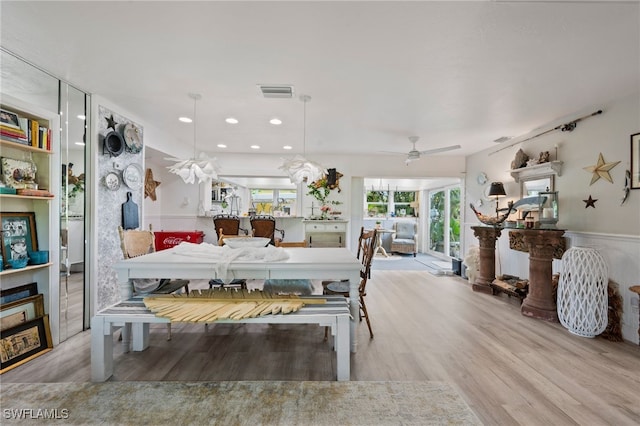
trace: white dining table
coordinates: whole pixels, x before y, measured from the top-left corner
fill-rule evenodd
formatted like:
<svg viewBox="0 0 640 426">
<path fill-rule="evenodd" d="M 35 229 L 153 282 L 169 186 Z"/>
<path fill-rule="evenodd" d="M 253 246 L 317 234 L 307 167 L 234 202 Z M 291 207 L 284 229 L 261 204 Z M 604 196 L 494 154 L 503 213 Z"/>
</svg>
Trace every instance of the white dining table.
<svg viewBox="0 0 640 426">
<path fill-rule="evenodd" d="M 353 253 L 346 248 L 280 248 L 276 250 L 285 250 L 287 259 L 267 262 L 259 260 L 234 260 L 225 265 L 225 274 L 220 274 L 220 266 L 210 259 L 179 254 L 178 246 L 170 249 L 120 261 L 114 264 L 122 301 L 129 300 L 133 294 L 131 279 L 142 278 L 199 279 L 209 279 L 216 278 L 226 280 L 234 278 L 257 279 L 307 279 L 330 280 L 350 280 L 349 307 L 351 313 L 350 330 L 350 340 L 351 352 L 356 352 L 357 348 L 356 330 L 359 316 L 359 298 L 358 289 L 360 278 L 361 263 Z"/>
</svg>

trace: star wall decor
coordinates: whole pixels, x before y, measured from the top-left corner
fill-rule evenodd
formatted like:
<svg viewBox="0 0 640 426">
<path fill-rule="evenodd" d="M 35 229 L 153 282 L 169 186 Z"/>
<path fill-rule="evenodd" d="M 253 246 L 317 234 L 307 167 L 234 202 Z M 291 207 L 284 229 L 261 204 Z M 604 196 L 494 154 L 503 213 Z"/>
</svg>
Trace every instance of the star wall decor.
<svg viewBox="0 0 640 426">
<path fill-rule="evenodd" d="M 110 117 L 105 117 L 106 121 L 107 119 L 108 126 L 107 124 L 107 129 L 110 128 L 112 128 L 115 132 L 116 128 L 117 123 L 118 124 L 115 120 L 113 116 L 113 114 L 112 113 Z"/>
<path fill-rule="evenodd" d="M 595 202 L 599 201 L 597 200 L 599 199 L 593 199 L 591 195 L 588 196 L 590 197 L 586 200 L 584 200 L 582 201 L 586 203 L 585 208 L 592 207 L 595 209 Z"/>
<path fill-rule="evenodd" d="M 592 174 L 590 186 L 601 178 L 607 179 L 610 183 L 614 183 L 609 173 L 610 170 L 618 164 L 620 163 L 620 161 L 607 163 L 604 160 L 602 153 L 600 153 L 596 165 L 586 167 L 582 168 Z"/>
<path fill-rule="evenodd" d="M 157 199 L 156 194 L 156 188 L 162 183 L 154 180 L 152 170 L 149 168 L 147 168 L 145 174 L 145 183 L 144 188 L 145 198 L 150 197 L 154 202 Z"/>
</svg>

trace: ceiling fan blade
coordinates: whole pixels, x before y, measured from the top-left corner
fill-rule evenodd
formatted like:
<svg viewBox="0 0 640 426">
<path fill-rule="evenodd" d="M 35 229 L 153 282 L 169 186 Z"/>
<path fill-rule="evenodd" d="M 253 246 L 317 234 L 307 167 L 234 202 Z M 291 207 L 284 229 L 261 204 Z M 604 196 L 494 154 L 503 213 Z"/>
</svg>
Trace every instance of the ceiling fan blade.
<svg viewBox="0 0 640 426">
<path fill-rule="evenodd" d="M 407 154 L 406 152 L 402 153 L 398 152 L 384 151 L 375 151 L 378 153 L 390 154 L 395 155 L 399 155 L 406 156 Z"/>
<path fill-rule="evenodd" d="M 459 145 L 453 145 L 447 147 L 437 148 L 429 150 L 421 151 L 420 152 L 421 155 L 427 155 L 432 154 L 449 151 L 452 150 L 460 149 L 462 147 Z"/>
</svg>

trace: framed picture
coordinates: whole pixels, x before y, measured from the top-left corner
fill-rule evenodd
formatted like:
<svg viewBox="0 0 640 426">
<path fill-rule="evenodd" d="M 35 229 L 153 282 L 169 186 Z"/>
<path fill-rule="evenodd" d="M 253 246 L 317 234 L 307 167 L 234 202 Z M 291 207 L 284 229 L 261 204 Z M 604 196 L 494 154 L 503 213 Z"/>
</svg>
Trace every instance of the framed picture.
<svg viewBox="0 0 640 426">
<path fill-rule="evenodd" d="M 0 122 L 4 125 L 20 129 L 20 125 L 18 115 L 12 112 L 6 110 L 0 109 Z"/>
<path fill-rule="evenodd" d="M 1 305 L 0 310 L 0 331 L 15 327 L 21 324 L 38 318 L 44 316 L 44 296 L 40 294 Z"/>
<path fill-rule="evenodd" d="M 49 324 L 48 315 L 29 321 L 28 321 L 17 326 L 0 332 L 0 374 L 1 374 L 29 361 L 49 351 L 53 348 Z"/>
<path fill-rule="evenodd" d="M 635 134 L 631 135 L 631 178 L 630 189 L 640 189 L 640 132 Z"/>
<path fill-rule="evenodd" d="M 5 304 L 32 296 L 37 295 L 38 293 L 37 282 L 27 284 L 23 285 L 9 289 L 0 291 L 0 304 L 4 305 Z"/>
<path fill-rule="evenodd" d="M 34 212 L 0 212 L 0 220 L 2 232 L 2 252 L 3 260 L 28 258 L 28 252 L 38 250 L 37 236 Z"/>
<path fill-rule="evenodd" d="M 37 167 L 33 162 L 20 160 L 6 157 L 2 157 L 0 161 L 2 168 L 2 181 L 8 186 L 15 189 L 37 189 L 36 175 L 37 171 Z"/>
</svg>

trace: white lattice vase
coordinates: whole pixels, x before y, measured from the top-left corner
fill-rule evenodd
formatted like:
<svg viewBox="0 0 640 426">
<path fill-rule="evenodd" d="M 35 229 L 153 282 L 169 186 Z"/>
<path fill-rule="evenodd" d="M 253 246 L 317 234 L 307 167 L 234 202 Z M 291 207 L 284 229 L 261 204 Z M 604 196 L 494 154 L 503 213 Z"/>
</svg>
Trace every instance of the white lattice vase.
<svg viewBox="0 0 640 426">
<path fill-rule="evenodd" d="M 607 293 L 608 281 L 608 268 L 602 256 L 595 249 L 582 247 L 572 247 L 562 255 L 562 267 L 557 292 L 557 311 L 560 323 L 572 333 L 584 337 L 595 337 L 604 331 L 607 325 L 608 297 Z"/>
</svg>

